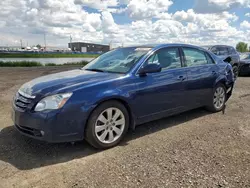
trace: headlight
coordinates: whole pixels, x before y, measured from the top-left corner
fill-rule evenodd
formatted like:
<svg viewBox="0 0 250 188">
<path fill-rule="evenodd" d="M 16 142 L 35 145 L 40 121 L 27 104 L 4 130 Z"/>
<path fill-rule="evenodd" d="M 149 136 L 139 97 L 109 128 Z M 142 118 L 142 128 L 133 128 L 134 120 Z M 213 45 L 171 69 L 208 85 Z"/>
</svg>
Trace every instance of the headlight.
<svg viewBox="0 0 250 188">
<path fill-rule="evenodd" d="M 72 93 L 63 93 L 65 94 L 60 94 L 49 96 L 43 99 L 36 105 L 35 110 L 35 111 L 39 112 L 37 111 L 52 110 L 53 110 L 62 108 L 67 101 L 72 95 Z"/>
</svg>

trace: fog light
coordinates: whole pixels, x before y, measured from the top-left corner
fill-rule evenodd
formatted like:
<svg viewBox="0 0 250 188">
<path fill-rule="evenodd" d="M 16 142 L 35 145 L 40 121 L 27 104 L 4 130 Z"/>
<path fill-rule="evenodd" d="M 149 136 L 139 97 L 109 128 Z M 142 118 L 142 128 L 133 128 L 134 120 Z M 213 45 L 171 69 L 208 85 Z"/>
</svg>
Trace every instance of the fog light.
<svg viewBox="0 0 250 188">
<path fill-rule="evenodd" d="M 42 136 L 44 136 L 45 132 L 44 131 L 40 131 Z"/>
</svg>

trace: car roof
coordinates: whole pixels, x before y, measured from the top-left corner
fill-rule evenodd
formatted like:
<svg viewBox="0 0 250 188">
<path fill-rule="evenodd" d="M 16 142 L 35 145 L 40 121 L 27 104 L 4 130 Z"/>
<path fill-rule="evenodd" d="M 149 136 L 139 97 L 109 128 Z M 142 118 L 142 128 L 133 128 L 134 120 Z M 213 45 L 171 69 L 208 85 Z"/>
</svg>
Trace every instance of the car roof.
<svg viewBox="0 0 250 188">
<path fill-rule="evenodd" d="M 137 45 L 123 47 L 125 48 L 129 47 L 140 48 L 157 48 L 168 47 L 179 46 L 186 47 L 201 48 L 200 46 L 197 46 L 189 44 L 175 43 L 162 43 L 158 44 L 153 44 Z"/>
</svg>

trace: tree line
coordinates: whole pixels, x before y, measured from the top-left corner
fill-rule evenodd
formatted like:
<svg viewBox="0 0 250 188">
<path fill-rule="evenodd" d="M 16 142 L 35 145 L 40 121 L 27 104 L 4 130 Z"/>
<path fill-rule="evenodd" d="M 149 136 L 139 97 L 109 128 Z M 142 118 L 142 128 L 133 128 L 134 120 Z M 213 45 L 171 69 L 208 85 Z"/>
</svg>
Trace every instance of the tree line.
<svg viewBox="0 0 250 188">
<path fill-rule="evenodd" d="M 238 52 L 243 52 L 241 53 L 246 52 L 250 52 L 250 48 L 248 48 L 248 44 L 243 42 L 239 42 L 236 46 L 236 48 Z"/>
</svg>

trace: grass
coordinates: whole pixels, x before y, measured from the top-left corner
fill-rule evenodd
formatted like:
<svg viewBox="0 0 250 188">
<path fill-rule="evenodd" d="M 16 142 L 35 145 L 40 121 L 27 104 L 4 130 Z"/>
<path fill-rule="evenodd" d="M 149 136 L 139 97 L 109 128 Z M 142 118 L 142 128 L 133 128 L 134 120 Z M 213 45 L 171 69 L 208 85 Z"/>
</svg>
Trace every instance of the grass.
<svg viewBox="0 0 250 188">
<path fill-rule="evenodd" d="M 82 62 L 68 63 L 60 64 L 50 63 L 43 65 L 46 66 L 79 66 L 77 65 L 81 66 L 84 66 L 88 64 L 88 62 L 86 61 L 80 61 Z"/>
<path fill-rule="evenodd" d="M 100 55 L 92 54 L 79 54 L 61 53 L 0 53 L 0 58 L 72 58 L 70 57 L 75 58 L 94 58 L 99 56 Z"/>
<path fill-rule="evenodd" d="M 38 62 L 32 61 L 27 61 L 13 62 L 9 61 L 11 62 L 4 62 L 0 61 L 0 67 L 34 67 L 51 66 L 84 66 L 89 63 L 85 61 L 84 61 L 73 63 L 57 64 L 54 63 L 42 64 Z"/>
</svg>

